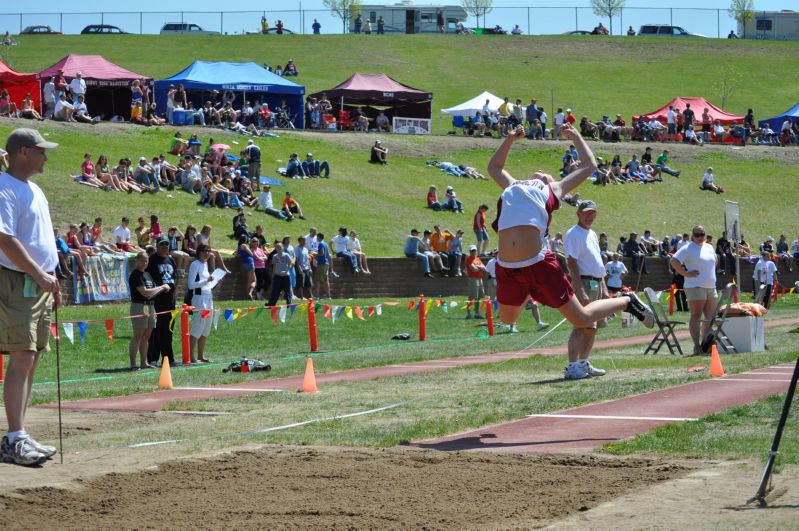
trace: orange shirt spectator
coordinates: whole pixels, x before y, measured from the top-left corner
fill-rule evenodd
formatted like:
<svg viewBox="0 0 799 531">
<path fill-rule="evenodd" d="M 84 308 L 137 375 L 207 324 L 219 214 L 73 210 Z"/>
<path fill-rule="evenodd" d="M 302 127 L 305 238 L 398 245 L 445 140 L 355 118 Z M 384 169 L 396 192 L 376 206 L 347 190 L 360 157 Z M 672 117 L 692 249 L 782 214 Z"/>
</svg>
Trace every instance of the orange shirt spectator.
<svg viewBox="0 0 799 531">
<path fill-rule="evenodd" d="M 471 255 L 465 259 L 465 265 L 467 277 L 471 278 L 482 279 L 484 270 L 484 265 L 479 257 Z"/>
<path fill-rule="evenodd" d="M 430 236 L 430 241 L 432 246 L 435 251 L 439 253 L 447 253 L 449 241 L 452 239 L 452 234 L 448 232 L 440 232 L 440 227 L 436 224 L 436 232 Z"/>
</svg>

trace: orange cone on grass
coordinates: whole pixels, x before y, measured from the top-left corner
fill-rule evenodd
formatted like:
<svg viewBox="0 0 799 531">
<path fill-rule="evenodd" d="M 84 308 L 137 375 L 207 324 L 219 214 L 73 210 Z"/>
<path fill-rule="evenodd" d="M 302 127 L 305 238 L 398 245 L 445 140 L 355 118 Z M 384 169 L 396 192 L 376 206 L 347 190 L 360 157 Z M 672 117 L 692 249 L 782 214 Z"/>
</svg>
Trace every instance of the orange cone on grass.
<svg viewBox="0 0 799 531">
<path fill-rule="evenodd" d="M 162 366 L 158 386 L 159 389 L 172 389 L 173 387 L 170 366 L 168 358 L 164 357 L 162 362 Z"/>
<path fill-rule="evenodd" d="M 306 367 L 303 382 L 299 392 L 310 393 L 314 393 L 319 392 L 316 383 L 314 370 L 313 363 L 313 359 L 309 356 L 306 362 Z"/>
<path fill-rule="evenodd" d="M 721 377 L 725 376 L 725 374 L 716 345 L 714 343 L 711 348 L 710 371 L 710 377 Z"/>
</svg>

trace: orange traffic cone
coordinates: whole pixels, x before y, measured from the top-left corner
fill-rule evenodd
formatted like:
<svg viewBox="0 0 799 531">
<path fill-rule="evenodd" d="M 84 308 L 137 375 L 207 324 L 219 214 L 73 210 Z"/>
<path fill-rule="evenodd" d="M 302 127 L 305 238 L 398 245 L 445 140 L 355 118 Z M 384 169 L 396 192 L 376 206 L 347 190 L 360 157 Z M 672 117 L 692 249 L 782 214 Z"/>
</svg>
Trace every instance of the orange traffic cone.
<svg viewBox="0 0 799 531">
<path fill-rule="evenodd" d="M 710 373 L 710 377 L 721 377 L 725 376 L 725 374 L 716 345 L 714 343 L 711 348 Z"/>
<path fill-rule="evenodd" d="M 172 389 L 173 387 L 170 366 L 168 358 L 164 357 L 162 363 L 162 368 L 158 384 L 158 389 Z"/>
<path fill-rule="evenodd" d="M 299 392 L 312 393 L 318 392 L 316 383 L 312 358 L 308 357 L 307 359 L 305 372 L 303 382 Z"/>
</svg>

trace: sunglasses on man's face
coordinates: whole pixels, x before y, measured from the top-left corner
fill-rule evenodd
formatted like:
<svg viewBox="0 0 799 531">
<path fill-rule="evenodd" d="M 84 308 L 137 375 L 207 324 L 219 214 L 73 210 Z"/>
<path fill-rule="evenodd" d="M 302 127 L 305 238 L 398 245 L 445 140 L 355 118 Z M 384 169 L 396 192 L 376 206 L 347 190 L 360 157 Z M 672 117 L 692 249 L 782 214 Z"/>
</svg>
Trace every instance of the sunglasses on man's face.
<svg viewBox="0 0 799 531">
<path fill-rule="evenodd" d="M 693 233 L 693 236 L 696 237 L 705 237 L 705 233 L 703 232 L 699 233 Z"/>
</svg>

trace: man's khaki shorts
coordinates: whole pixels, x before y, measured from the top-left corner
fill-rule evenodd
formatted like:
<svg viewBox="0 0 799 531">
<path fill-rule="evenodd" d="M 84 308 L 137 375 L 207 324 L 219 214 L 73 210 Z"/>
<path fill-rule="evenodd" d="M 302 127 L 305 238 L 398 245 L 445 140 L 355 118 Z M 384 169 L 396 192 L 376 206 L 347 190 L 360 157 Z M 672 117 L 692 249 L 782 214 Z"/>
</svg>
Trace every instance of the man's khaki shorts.
<svg viewBox="0 0 799 531">
<path fill-rule="evenodd" d="M 25 351 L 50 351 L 49 343 L 51 320 L 51 312 L 54 299 L 52 294 L 43 292 L 37 285 L 35 289 L 36 295 L 32 297 L 24 297 L 25 274 L 0 268 L 0 352 L 5 353 Z"/>
<path fill-rule="evenodd" d="M 327 281 L 329 276 L 329 264 L 318 264 L 315 269 L 313 273 L 313 282 L 316 284 Z"/>
<path fill-rule="evenodd" d="M 604 279 L 597 281 L 593 281 L 589 279 L 580 279 L 580 283 L 587 294 L 590 302 L 597 300 L 603 299 L 608 297 L 607 290 Z M 604 328 L 607 327 L 607 319 L 604 318 L 586 327 L 575 327 L 573 328 L 590 329 Z M 596 283 L 596 286 L 592 288 L 592 284 Z"/>
<path fill-rule="evenodd" d="M 689 302 L 703 300 L 703 301 L 714 300 L 716 299 L 717 295 L 715 288 L 704 288 L 699 287 L 695 288 L 686 288 L 684 289 L 687 301 Z"/>
</svg>

